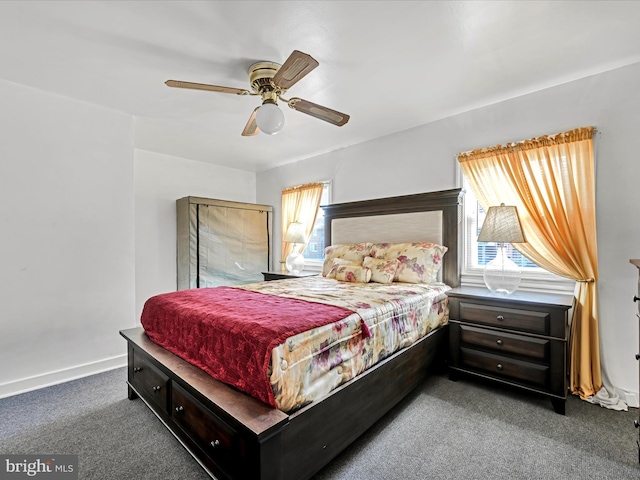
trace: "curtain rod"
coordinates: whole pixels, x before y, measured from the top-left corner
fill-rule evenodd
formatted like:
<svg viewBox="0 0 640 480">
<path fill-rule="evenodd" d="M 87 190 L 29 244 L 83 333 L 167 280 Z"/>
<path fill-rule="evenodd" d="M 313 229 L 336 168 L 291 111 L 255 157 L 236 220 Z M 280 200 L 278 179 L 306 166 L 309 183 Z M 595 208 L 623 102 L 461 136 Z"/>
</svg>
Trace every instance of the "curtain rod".
<svg viewBox="0 0 640 480">
<path fill-rule="evenodd" d="M 539 135 L 538 137 L 535 137 L 512 142 L 508 142 L 503 145 L 496 145 L 502 147 L 512 147 L 517 145 L 528 141 L 535 140 L 541 137 L 552 137 L 576 130 L 584 128 L 592 128 L 594 136 L 600 133 L 596 126 L 592 126 L 588 127 L 579 127 L 569 130 L 552 134 Z M 468 151 L 460 152 L 453 154 L 457 161 L 459 155 L 467 154 L 476 150 L 481 150 L 485 148 L 493 148 L 497 146 L 492 147 L 482 147 L 473 149 Z"/>
</svg>

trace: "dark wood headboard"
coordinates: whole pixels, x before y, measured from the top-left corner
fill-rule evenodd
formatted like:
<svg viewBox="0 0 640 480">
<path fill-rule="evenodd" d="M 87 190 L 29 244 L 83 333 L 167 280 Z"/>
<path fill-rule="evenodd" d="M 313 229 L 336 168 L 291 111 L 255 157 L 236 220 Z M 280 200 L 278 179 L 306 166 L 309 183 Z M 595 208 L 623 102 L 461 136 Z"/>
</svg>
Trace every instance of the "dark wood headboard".
<svg viewBox="0 0 640 480">
<path fill-rule="evenodd" d="M 462 220 L 462 199 L 463 191 L 458 188 L 448 190 L 352 202 L 340 203 L 323 206 L 325 222 L 325 245 L 332 245 L 332 223 L 334 219 L 374 216 L 418 212 L 442 211 L 442 243 L 449 248 L 443 259 L 442 277 L 444 282 L 452 287 L 460 286 L 462 243 L 460 224 Z"/>
</svg>

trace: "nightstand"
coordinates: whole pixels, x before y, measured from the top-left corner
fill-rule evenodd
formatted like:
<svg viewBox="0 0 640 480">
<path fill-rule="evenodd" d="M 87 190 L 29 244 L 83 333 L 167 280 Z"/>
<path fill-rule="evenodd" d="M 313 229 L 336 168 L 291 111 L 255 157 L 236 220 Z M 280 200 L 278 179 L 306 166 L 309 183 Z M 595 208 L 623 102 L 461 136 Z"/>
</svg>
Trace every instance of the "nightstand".
<svg viewBox="0 0 640 480">
<path fill-rule="evenodd" d="M 283 279 L 299 278 L 313 276 L 317 276 L 320 272 L 301 272 L 298 274 L 294 274 L 287 271 L 269 271 L 265 272 L 261 272 L 264 277 L 264 281 L 278 280 Z"/>
<path fill-rule="evenodd" d="M 567 395 L 567 349 L 569 334 L 569 312 L 573 304 L 573 296 L 568 295 L 519 292 L 509 295 L 496 295 L 483 288 L 462 287 L 448 291 L 450 315 L 450 359 L 449 372 L 451 380 L 456 380 L 460 374 L 471 375 L 546 395 L 550 398 L 555 411 L 564 415 Z"/>
</svg>

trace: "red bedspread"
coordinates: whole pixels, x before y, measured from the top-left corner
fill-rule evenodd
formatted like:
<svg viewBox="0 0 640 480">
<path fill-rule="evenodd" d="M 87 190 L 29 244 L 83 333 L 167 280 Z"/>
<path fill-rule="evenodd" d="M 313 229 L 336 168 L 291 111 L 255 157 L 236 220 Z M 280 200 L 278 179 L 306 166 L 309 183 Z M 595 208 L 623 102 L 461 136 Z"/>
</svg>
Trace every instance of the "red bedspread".
<svg viewBox="0 0 640 480">
<path fill-rule="evenodd" d="M 268 376 L 268 368 L 272 349 L 289 337 L 313 328 L 329 324 L 345 318 L 354 312 L 346 308 L 265 294 L 229 287 L 217 287 L 187 290 L 158 295 L 147 300 L 141 316 L 141 323 L 150 339 L 168 350 L 202 369 L 215 378 L 233 386 L 275 407 L 275 400 Z"/>
</svg>

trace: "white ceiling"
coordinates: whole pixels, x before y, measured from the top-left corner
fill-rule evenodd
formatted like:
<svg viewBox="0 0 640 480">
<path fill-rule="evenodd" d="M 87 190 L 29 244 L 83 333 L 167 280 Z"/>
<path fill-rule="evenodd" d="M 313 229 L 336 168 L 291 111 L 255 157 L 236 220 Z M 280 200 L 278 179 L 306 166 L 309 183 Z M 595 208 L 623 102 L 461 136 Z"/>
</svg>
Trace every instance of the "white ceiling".
<svg viewBox="0 0 640 480">
<path fill-rule="evenodd" d="M 179 1 L 4 1 L 0 1 L 0 78 L 136 116 L 135 144 L 138 148 L 255 171 L 335 150 L 413 127 L 468 110 L 597 73 L 640 61 L 640 1 Z M 282 63 L 295 48 L 311 55 L 321 64 L 287 93 L 352 115 L 348 124 L 340 128 L 284 107 L 285 128 L 275 136 L 242 137 L 240 133 L 260 98 L 167 88 L 163 81 L 173 79 L 250 89 L 246 70 L 260 59 Z"/>
</svg>

